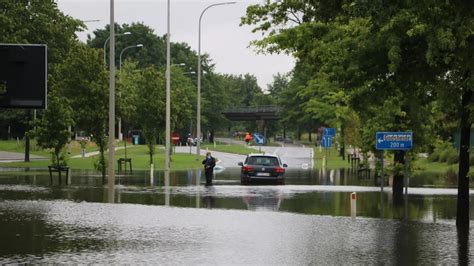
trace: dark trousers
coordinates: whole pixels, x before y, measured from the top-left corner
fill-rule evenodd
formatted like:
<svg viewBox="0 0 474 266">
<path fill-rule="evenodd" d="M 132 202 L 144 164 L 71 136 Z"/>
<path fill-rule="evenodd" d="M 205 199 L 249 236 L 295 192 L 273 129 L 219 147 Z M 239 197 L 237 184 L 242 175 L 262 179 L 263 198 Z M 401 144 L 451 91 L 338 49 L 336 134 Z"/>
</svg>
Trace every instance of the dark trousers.
<svg viewBox="0 0 474 266">
<path fill-rule="evenodd" d="M 211 170 L 207 170 L 205 171 L 206 181 L 206 185 L 208 186 L 212 185 L 212 183 L 213 171 Z"/>
</svg>

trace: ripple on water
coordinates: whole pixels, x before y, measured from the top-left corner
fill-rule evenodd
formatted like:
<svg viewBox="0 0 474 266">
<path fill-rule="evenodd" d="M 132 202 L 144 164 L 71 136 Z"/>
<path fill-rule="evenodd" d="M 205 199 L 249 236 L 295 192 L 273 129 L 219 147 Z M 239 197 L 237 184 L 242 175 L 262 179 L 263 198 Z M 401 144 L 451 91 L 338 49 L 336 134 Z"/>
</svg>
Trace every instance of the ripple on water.
<svg viewBox="0 0 474 266">
<path fill-rule="evenodd" d="M 320 264 L 377 263 L 403 264 L 408 263 L 457 263 L 458 245 L 455 226 L 447 224 L 406 223 L 392 220 L 304 215 L 285 213 L 251 212 L 228 210 L 189 209 L 125 204 L 77 203 L 66 201 L 0 201 L 0 228 L 9 228 L 8 232 L 2 231 L 0 259 L 4 263 L 22 262 L 41 263 L 108 263 L 187 264 Z M 41 237 L 16 237 L 17 232 L 24 232 L 25 226 Z M 12 215 L 21 218 L 21 226 L 5 218 Z M 473 254 L 472 246 L 467 248 Z"/>
</svg>

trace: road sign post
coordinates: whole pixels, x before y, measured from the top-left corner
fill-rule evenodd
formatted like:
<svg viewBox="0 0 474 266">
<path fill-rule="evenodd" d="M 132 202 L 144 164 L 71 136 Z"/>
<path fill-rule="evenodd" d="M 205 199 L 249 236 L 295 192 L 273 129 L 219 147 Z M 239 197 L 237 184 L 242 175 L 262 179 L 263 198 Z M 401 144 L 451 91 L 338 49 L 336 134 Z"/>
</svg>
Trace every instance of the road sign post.
<svg viewBox="0 0 474 266">
<path fill-rule="evenodd" d="M 334 137 L 336 134 L 336 132 L 335 128 L 324 128 L 323 136 L 329 136 Z"/>
<path fill-rule="evenodd" d="M 326 149 L 331 148 L 332 144 L 332 136 L 328 135 L 323 135 L 322 142 L 322 147 Z"/>
<path fill-rule="evenodd" d="M 376 132 L 376 150 L 410 150 L 412 147 L 413 132 Z"/>
<path fill-rule="evenodd" d="M 384 173 L 384 150 L 409 150 L 412 148 L 413 140 L 413 132 L 376 132 L 376 149 L 382 151 L 381 160 L 381 191 L 383 191 Z M 407 164 L 407 160 L 405 160 L 405 169 L 407 169 Z M 407 174 L 407 170 L 405 172 L 405 178 Z M 405 179 L 405 182 L 406 186 L 408 185 Z M 407 192 L 407 186 L 405 191 Z"/>
</svg>

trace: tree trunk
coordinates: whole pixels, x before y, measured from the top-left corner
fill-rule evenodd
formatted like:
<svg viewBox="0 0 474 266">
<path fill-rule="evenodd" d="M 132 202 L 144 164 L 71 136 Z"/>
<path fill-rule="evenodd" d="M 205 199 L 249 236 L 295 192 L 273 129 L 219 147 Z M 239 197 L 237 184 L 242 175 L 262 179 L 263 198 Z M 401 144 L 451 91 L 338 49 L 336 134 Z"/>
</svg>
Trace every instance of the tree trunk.
<svg viewBox="0 0 474 266">
<path fill-rule="evenodd" d="M 213 143 L 214 141 L 215 129 L 211 129 L 210 142 Z"/>
<path fill-rule="evenodd" d="M 392 188 L 394 201 L 398 199 L 403 199 L 403 187 L 404 183 L 403 180 L 404 176 L 403 173 L 395 173 L 393 177 L 393 184 Z M 394 158 L 394 163 L 404 165 L 405 163 L 405 156 L 406 152 L 402 150 L 398 151 L 395 151 Z"/>
<path fill-rule="evenodd" d="M 345 126 L 341 125 L 341 145 L 342 143 L 341 152 L 342 160 L 345 161 L 345 138 L 344 127 Z M 366 160 L 366 157 L 365 158 Z"/>
<path fill-rule="evenodd" d="M 60 150 L 55 148 L 54 151 L 53 165 L 58 166 L 60 165 L 59 160 L 59 156 Z"/>
<path fill-rule="evenodd" d="M 150 158 L 150 165 L 153 164 L 153 144 L 149 143 L 148 145 Z"/>
<path fill-rule="evenodd" d="M 30 162 L 30 139 L 26 131 L 25 133 L 25 154 L 24 161 L 26 162 Z"/>
<path fill-rule="evenodd" d="M 462 94 L 461 117 L 460 126 L 461 130 L 460 135 L 459 167 L 458 176 L 458 187 L 457 210 L 456 224 L 458 228 L 468 228 L 470 223 L 469 218 L 469 179 L 468 175 L 469 169 L 469 159 L 470 137 L 470 133 L 471 127 L 469 105 L 472 100 L 472 89 L 468 89 Z"/>
<path fill-rule="evenodd" d="M 104 154 L 105 150 L 103 146 L 104 145 L 99 145 L 100 153 L 100 157 L 101 171 L 103 183 L 105 183 L 106 171 L 105 155 Z M 100 140 L 99 143 L 102 143 Z"/>
</svg>

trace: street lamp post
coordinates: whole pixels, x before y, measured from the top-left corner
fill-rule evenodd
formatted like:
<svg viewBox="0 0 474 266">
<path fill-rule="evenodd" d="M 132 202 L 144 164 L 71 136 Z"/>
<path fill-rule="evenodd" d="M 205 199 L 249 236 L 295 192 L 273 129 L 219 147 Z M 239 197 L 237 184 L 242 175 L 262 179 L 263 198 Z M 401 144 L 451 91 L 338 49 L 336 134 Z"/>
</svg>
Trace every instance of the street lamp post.
<svg viewBox="0 0 474 266">
<path fill-rule="evenodd" d="M 110 38 L 112 35 L 108 37 L 104 43 L 104 47 L 103 48 L 104 52 L 104 56 L 103 61 L 104 59 L 104 64 L 106 67 L 106 48 L 108 41 L 109 43 Z M 115 34 L 114 33 L 115 38 L 116 36 L 131 35 L 131 32 L 123 32 L 125 33 Z"/>
<path fill-rule="evenodd" d="M 143 47 L 143 44 L 136 44 L 138 45 L 134 45 L 126 47 L 121 51 L 119 58 L 119 74 L 120 82 L 122 82 L 122 56 L 124 52 L 128 49 L 135 48 L 139 48 Z M 123 139 L 122 136 L 121 119 L 121 117 L 119 117 L 118 122 L 118 128 L 119 140 L 121 141 Z M 119 93 L 121 93 L 120 90 Z"/>
<path fill-rule="evenodd" d="M 115 39 L 114 4 L 114 0 L 110 0 L 110 37 L 106 40 L 110 40 L 109 82 L 109 141 L 108 139 L 109 147 L 108 177 L 109 202 L 114 202 L 115 173 L 114 164 L 114 157 L 115 153 L 114 144 L 115 122 L 115 59 Z M 104 51 L 104 57 L 105 55 L 105 49 Z"/>
<path fill-rule="evenodd" d="M 201 120 L 200 122 L 201 108 L 200 104 L 201 100 L 200 98 L 201 96 L 201 24 L 202 18 L 205 12 L 210 8 L 216 6 L 223 5 L 234 4 L 237 2 L 225 2 L 221 3 L 218 3 L 207 6 L 201 13 L 199 19 L 198 43 L 198 71 L 197 69 L 198 74 L 197 83 L 198 87 L 197 92 L 197 121 L 196 125 L 197 133 L 196 160 L 199 160 L 200 153 L 201 131 Z"/>
<path fill-rule="evenodd" d="M 169 185 L 170 163 L 170 143 L 171 139 L 170 124 L 170 100 L 171 102 L 170 95 L 170 57 L 170 0 L 167 0 L 167 36 L 166 67 L 166 130 L 165 128 L 166 133 L 165 152 L 166 152 L 165 159 L 165 186 Z"/>
<path fill-rule="evenodd" d="M 143 44 L 136 44 L 138 45 L 134 45 L 126 47 L 121 51 L 119 58 L 119 65 L 120 77 L 120 81 L 122 81 L 121 68 L 122 70 L 122 56 L 125 51 L 132 48 L 139 48 L 143 47 Z"/>
</svg>

